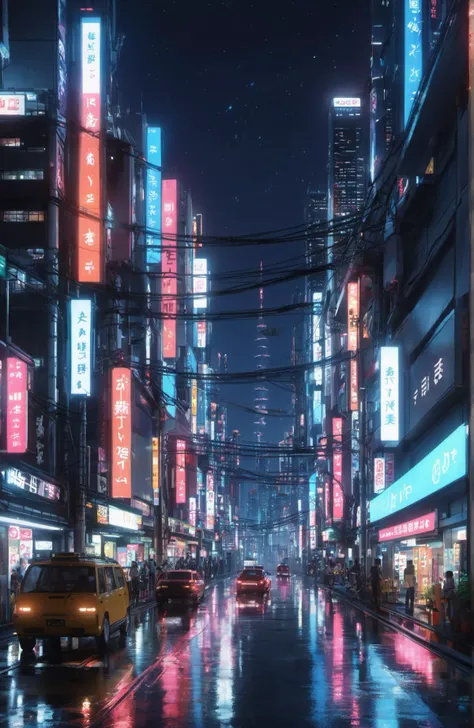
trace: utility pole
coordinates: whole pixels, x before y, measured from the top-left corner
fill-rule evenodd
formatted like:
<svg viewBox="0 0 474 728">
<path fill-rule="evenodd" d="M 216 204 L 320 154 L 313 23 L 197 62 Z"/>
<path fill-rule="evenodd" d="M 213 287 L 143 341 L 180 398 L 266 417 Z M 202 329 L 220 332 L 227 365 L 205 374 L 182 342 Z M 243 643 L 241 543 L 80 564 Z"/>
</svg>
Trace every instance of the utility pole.
<svg viewBox="0 0 474 728">
<path fill-rule="evenodd" d="M 367 564 L 367 492 L 366 469 L 366 421 L 367 393 L 365 387 L 360 387 L 360 410 L 359 445 L 360 450 L 359 459 L 360 512 L 359 558 L 363 574 L 367 576 L 368 571 Z M 359 352 L 359 372 L 361 372 L 361 356 Z"/>
<path fill-rule="evenodd" d="M 468 14 L 469 24 L 468 34 L 469 42 L 468 52 L 469 80 L 469 170 L 470 252 L 470 283 L 469 294 L 470 342 L 470 380 L 469 393 L 470 399 L 469 404 L 470 408 L 469 427 L 469 450 L 468 495 L 469 499 L 468 516 L 469 551 L 469 580 L 471 591 L 471 604 L 474 604 L 474 539 L 473 535 L 474 519 L 474 337 L 472 333 L 474 322 L 474 102 L 472 85 L 474 81 L 474 0 L 469 0 Z"/>
<path fill-rule="evenodd" d="M 88 468 L 87 467 L 87 397 L 83 396 L 80 401 L 81 419 L 80 428 L 79 477 L 76 495 L 75 534 L 75 540 L 74 547 L 76 552 L 81 553 L 85 553 L 85 537 L 86 531 L 85 514 L 85 510 Z"/>
</svg>

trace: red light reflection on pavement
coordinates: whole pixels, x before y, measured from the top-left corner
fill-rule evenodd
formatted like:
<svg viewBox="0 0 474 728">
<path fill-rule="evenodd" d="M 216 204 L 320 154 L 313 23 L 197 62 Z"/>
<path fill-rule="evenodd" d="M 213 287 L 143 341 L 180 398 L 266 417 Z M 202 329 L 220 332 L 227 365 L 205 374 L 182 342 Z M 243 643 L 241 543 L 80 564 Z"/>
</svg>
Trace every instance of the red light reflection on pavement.
<svg viewBox="0 0 474 728">
<path fill-rule="evenodd" d="M 333 644 L 332 648 L 333 660 L 333 670 L 331 679 L 333 698 L 335 702 L 341 701 L 343 696 L 343 688 L 344 678 L 343 665 L 344 659 L 343 655 L 344 651 L 344 643 L 343 620 L 340 611 L 335 611 L 333 618 Z"/>
<path fill-rule="evenodd" d="M 425 648 L 401 634 L 390 636 L 395 644 L 395 655 L 397 663 L 408 667 L 424 676 L 428 684 L 434 683 L 434 672 L 436 657 Z"/>
</svg>

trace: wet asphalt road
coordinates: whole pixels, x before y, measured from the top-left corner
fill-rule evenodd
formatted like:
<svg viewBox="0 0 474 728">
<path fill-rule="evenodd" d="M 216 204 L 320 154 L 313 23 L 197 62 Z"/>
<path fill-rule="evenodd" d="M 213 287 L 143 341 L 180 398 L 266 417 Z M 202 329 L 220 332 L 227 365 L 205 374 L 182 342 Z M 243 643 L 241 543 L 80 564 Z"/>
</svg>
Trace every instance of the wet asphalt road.
<svg viewBox="0 0 474 728">
<path fill-rule="evenodd" d="M 69 726 L 112 728 L 174 728 L 231 726 L 235 728 L 320 726 L 326 728 L 349 726 L 368 728 L 471 726 L 471 677 L 401 634 L 396 634 L 350 606 L 295 578 L 287 585 L 274 585 L 269 601 L 237 604 L 232 579 L 217 585 L 208 594 L 197 611 L 173 605 L 160 614 L 152 608 L 137 616 L 125 646 L 115 639 L 106 658 L 97 656 L 93 642 L 84 642 L 77 650 L 62 653 L 59 665 L 40 650 L 36 663 L 16 666 L 20 650 L 14 640 L 0 642 L 0 725 L 10 728 Z M 5 673 L 8 664 L 15 666 Z"/>
</svg>

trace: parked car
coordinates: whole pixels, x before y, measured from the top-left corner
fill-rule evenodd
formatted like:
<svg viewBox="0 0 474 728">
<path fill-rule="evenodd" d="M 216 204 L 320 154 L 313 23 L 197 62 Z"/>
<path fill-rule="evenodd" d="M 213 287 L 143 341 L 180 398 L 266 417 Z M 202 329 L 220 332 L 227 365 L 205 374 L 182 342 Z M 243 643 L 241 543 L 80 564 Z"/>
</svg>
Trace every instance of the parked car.
<svg viewBox="0 0 474 728">
<path fill-rule="evenodd" d="M 94 636 L 100 649 L 106 649 L 112 632 L 119 631 L 124 637 L 129 630 L 130 618 L 129 593 L 123 570 L 117 561 L 69 553 L 60 553 L 47 560 L 33 562 L 26 571 L 15 606 L 14 623 L 22 651 L 32 651 L 37 638 L 51 638 L 56 647 L 60 648 L 60 637 L 83 637 Z"/>
</svg>

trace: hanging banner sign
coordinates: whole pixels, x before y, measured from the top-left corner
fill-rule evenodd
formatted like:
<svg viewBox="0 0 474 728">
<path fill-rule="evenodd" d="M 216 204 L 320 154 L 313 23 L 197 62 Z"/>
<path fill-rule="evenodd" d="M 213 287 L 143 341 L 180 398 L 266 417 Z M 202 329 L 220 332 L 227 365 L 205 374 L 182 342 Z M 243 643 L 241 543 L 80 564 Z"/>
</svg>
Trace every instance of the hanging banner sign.
<svg viewBox="0 0 474 728">
<path fill-rule="evenodd" d="M 92 303 L 90 299 L 78 300 L 73 299 L 70 303 L 70 316 L 71 330 L 70 334 L 71 376 L 71 395 L 83 395 L 90 396 L 91 392 L 91 364 L 92 360 L 91 335 L 91 327 Z"/>
<path fill-rule="evenodd" d="M 27 449 L 27 439 L 28 425 L 27 421 L 28 407 L 27 366 L 24 361 L 16 357 L 8 357 L 6 361 L 7 365 L 7 383 L 6 387 L 7 393 L 7 404 L 6 413 L 7 417 L 6 426 L 6 451 L 9 453 L 25 453 Z"/>
<path fill-rule="evenodd" d="M 159 462 L 159 437 L 152 437 L 152 478 L 153 498 L 153 502 L 155 506 L 159 505 L 159 492 L 160 486 L 159 479 L 160 475 Z"/>
<path fill-rule="evenodd" d="M 112 370 L 111 387 L 111 462 L 112 498 L 131 498 L 131 371 L 126 368 L 114 368 Z"/>
<path fill-rule="evenodd" d="M 378 494 L 382 492 L 385 488 L 385 459 L 379 457 L 374 459 L 374 493 Z"/>
<path fill-rule="evenodd" d="M 398 442 L 400 435 L 400 404 L 399 381 L 399 352 L 398 347 L 390 346 L 383 346 L 380 351 L 380 390 L 381 412 L 381 442 Z"/>
<path fill-rule="evenodd" d="M 177 276 L 177 180 L 163 180 L 162 185 L 162 234 L 163 238 L 162 281 L 162 295 L 161 310 L 164 315 L 162 330 L 163 344 L 163 358 L 176 358 L 176 346 Z"/>
<path fill-rule="evenodd" d="M 332 512 L 334 521 L 341 521 L 343 518 L 343 498 L 342 481 L 343 461 L 342 450 L 339 448 L 342 443 L 342 418 L 332 418 L 332 424 L 333 446 L 334 447 L 333 458 L 333 476 L 332 499 Z"/>
<path fill-rule="evenodd" d="M 176 504 L 185 504 L 186 502 L 186 442 L 182 440 L 177 440 L 176 443 Z"/>
<path fill-rule="evenodd" d="M 359 281 L 349 283 L 347 289 L 348 321 L 348 331 L 347 350 L 349 351 L 356 352 L 359 346 L 359 320 L 360 312 L 359 289 Z"/>
</svg>

